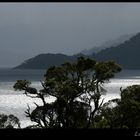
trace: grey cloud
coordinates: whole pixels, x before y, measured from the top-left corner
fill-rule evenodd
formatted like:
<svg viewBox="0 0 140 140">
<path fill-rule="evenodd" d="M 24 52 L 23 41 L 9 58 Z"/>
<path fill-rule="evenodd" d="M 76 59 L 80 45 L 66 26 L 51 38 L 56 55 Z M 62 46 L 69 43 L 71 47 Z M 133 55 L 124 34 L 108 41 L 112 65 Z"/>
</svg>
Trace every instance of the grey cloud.
<svg viewBox="0 0 140 140">
<path fill-rule="evenodd" d="M 0 51 L 7 52 L 7 55 L 0 55 L 0 66 L 4 65 L 15 65 L 30 57 L 32 57 L 40 53 L 59 53 L 72 54 L 77 53 L 86 48 L 89 48 L 103 44 L 106 40 L 114 39 L 124 34 L 139 32 L 140 26 L 140 3 L 67 3 L 4 3 L 0 3 Z M 17 61 L 17 57 L 22 58 Z"/>
</svg>

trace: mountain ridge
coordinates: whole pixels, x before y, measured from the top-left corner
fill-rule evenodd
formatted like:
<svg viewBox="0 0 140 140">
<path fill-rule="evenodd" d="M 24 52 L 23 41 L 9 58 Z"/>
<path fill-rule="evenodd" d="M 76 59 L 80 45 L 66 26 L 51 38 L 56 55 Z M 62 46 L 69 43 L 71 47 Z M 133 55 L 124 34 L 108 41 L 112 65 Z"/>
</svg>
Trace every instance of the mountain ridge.
<svg viewBox="0 0 140 140">
<path fill-rule="evenodd" d="M 55 65 L 57 66 L 62 64 L 67 61 L 72 62 L 76 60 L 78 56 L 84 56 L 96 59 L 98 61 L 102 61 L 113 60 L 117 63 L 121 65 L 123 69 L 140 69 L 140 33 L 138 33 L 136 34 L 128 40 L 127 40 L 120 44 L 116 46 L 108 47 L 110 48 L 105 48 L 98 52 L 99 53 L 94 53 L 90 55 L 86 55 L 81 53 L 73 55 L 68 55 L 60 53 L 52 54 L 53 53 L 40 54 L 25 61 L 21 64 L 15 67 L 17 69 L 47 69 L 51 66 Z"/>
<path fill-rule="evenodd" d="M 40 54 L 25 61 L 21 64 L 13 68 L 16 69 L 47 69 L 51 66 L 55 65 L 57 66 L 62 64 L 67 61 L 72 62 L 76 60 L 77 58 L 77 57 L 81 56 L 85 56 L 82 54 L 72 55 L 72 56 L 60 53 L 53 54 L 51 53 L 42 53 L 44 54 Z"/>
<path fill-rule="evenodd" d="M 115 47 L 105 48 L 107 49 L 101 50 L 98 54 L 97 52 L 96 57 L 93 53 L 93 57 L 97 59 L 98 61 L 109 60 L 113 60 L 121 65 L 125 69 L 140 69 L 140 58 L 139 60 L 140 56 L 140 33 L 138 33 L 127 41 L 126 41 L 123 43 Z"/>
<path fill-rule="evenodd" d="M 97 53 L 104 49 L 117 46 L 123 43 L 128 40 L 135 35 L 137 34 L 135 33 L 131 34 L 129 34 L 123 35 L 117 38 L 118 39 L 109 40 L 105 42 L 101 45 L 99 46 L 95 46 L 90 49 L 86 49 L 80 52 L 86 55 L 92 55 L 94 52 L 96 54 Z"/>
</svg>

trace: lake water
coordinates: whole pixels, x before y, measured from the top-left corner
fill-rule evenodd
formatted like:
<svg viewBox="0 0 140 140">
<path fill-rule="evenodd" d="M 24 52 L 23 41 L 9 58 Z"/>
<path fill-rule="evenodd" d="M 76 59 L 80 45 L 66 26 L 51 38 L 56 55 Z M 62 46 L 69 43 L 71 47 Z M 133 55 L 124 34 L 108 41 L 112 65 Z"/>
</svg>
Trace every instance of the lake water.
<svg viewBox="0 0 140 140">
<path fill-rule="evenodd" d="M 30 124 L 31 123 L 29 119 L 26 117 L 24 112 L 25 112 L 27 108 L 27 104 L 29 104 L 33 109 L 35 106 L 33 102 L 41 103 L 39 99 L 32 99 L 24 95 L 22 91 L 14 91 L 13 86 L 16 81 L 20 79 L 24 79 L 29 80 L 32 82 L 32 86 L 38 88 L 36 89 L 40 89 L 41 87 L 40 81 L 42 81 L 44 77 L 42 76 L 44 75 L 46 71 L 44 70 L 18 70 L 4 69 L 0 69 L 0 114 L 4 113 L 5 114 L 13 114 L 19 118 L 21 123 L 21 127 L 24 127 Z M 104 102 L 114 98 L 120 98 L 120 87 L 122 87 L 124 88 L 128 86 L 136 84 L 140 84 L 140 70 L 123 70 L 123 71 L 117 74 L 116 74 L 115 78 L 111 79 L 110 82 L 105 84 L 104 86 L 107 91 L 106 95 L 104 95 L 101 97 L 105 99 Z M 48 98 L 47 102 L 51 102 L 53 100 L 50 98 Z"/>
</svg>

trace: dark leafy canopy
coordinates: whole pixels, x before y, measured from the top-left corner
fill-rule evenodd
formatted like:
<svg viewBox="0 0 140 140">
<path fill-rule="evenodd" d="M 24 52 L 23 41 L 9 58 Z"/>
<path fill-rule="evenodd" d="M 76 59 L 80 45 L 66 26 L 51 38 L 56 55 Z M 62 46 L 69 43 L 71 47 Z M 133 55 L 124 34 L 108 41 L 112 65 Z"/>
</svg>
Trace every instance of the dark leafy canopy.
<svg viewBox="0 0 140 140">
<path fill-rule="evenodd" d="M 131 86 L 126 88 L 127 89 L 122 90 L 121 95 L 121 101 L 119 105 L 119 106 L 121 110 L 123 122 L 123 124 L 129 128 L 138 128 L 136 127 L 140 128 L 140 85 L 135 85 Z"/>
<path fill-rule="evenodd" d="M 32 112 L 29 106 L 26 112 L 27 116 L 33 121 L 37 123 L 37 125 L 32 127 L 45 128 L 90 128 L 93 121 L 96 115 L 100 109 L 104 101 L 99 102 L 101 96 L 105 91 L 102 86 L 104 82 L 109 80 L 109 78 L 113 77 L 115 73 L 119 72 L 121 70 L 120 66 L 116 64 L 112 61 L 104 62 L 97 62 L 89 58 L 79 57 L 76 62 L 71 63 L 67 62 L 58 67 L 54 66 L 49 68 L 45 75 L 45 80 L 41 83 L 44 89 L 38 91 L 30 86 L 30 82 L 24 80 L 20 80 L 15 83 L 14 88 L 17 90 L 24 90 L 26 95 L 35 98 L 41 98 L 43 105 L 37 105 L 36 103 L 36 107 Z M 55 101 L 51 103 L 47 103 L 46 97 L 55 97 Z"/>
<path fill-rule="evenodd" d="M 104 105 L 101 111 L 100 115 L 96 116 L 96 121 L 99 122 L 95 124 L 97 124 L 96 127 L 101 128 L 140 128 L 140 85 L 132 85 L 134 86 L 130 86 L 123 90 L 121 90 L 121 98 L 119 99 L 114 99 L 109 101 L 108 103 L 104 104 Z M 113 107 L 110 106 L 114 103 L 115 103 L 115 106 Z M 101 121 L 98 121 L 99 120 Z"/>
<path fill-rule="evenodd" d="M 20 123 L 18 118 L 11 114 L 9 115 L 0 114 L 0 128 L 20 128 Z"/>
</svg>

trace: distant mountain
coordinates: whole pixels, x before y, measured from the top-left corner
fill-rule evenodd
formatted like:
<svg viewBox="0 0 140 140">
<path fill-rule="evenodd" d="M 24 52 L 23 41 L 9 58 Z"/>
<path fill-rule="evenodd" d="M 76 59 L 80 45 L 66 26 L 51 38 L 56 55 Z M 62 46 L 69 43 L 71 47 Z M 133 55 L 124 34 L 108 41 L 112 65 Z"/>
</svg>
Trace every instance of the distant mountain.
<svg viewBox="0 0 140 140">
<path fill-rule="evenodd" d="M 79 54 L 71 56 L 66 55 L 62 54 L 58 53 L 60 54 L 54 54 L 48 53 L 46 54 L 41 54 L 27 60 L 20 65 L 19 65 L 14 68 L 19 69 L 47 69 L 51 66 L 55 66 L 53 65 L 57 66 L 61 64 L 62 64 L 67 61 L 71 62 L 77 59 L 77 57 L 82 56 L 82 54 Z"/>
<path fill-rule="evenodd" d="M 138 33 L 127 41 L 126 41 L 123 43 L 115 47 L 105 48 L 107 49 L 102 50 L 98 53 L 95 55 L 93 55 L 94 58 L 100 61 L 105 60 L 113 60 L 120 64 L 121 66 L 122 64 L 123 69 L 140 69 L 140 33 Z"/>
<path fill-rule="evenodd" d="M 91 55 L 85 55 L 80 53 L 72 56 L 70 56 L 63 54 L 50 54 L 52 53 L 42 54 L 38 55 L 25 61 L 20 65 L 14 68 L 21 69 L 47 69 L 51 66 L 57 65 L 55 66 L 57 66 L 67 61 L 74 61 L 80 56 L 87 56 L 95 59 L 98 61 L 113 60 L 122 66 L 123 69 L 140 69 L 140 33 L 139 33 L 128 39 L 129 40 L 124 41 L 120 39 L 120 43 L 121 41 L 124 42 L 118 45 L 117 46 L 113 45 L 111 47 L 103 49 L 100 51 Z M 110 43 L 107 44 L 111 44 L 111 41 Z M 128 38 L 127 36 L 126 38 Z"/>
<path fill-rule="evenodd" d="M 128 40 L 133 36 L 136 34 L 126 34 L 128 35 L 123 35 L 118 38 L 114 40 L 110 40 L 105 42 L 103 45 L 99 46 L 92 47 L 91 49 L 86 49 L 80 52 L 83 54 L 87 55 L 91 55 L 95 53 L 97 53 L 102 50 L 106 48 L 115 47 L 123 43 Z"/>
</svg>

